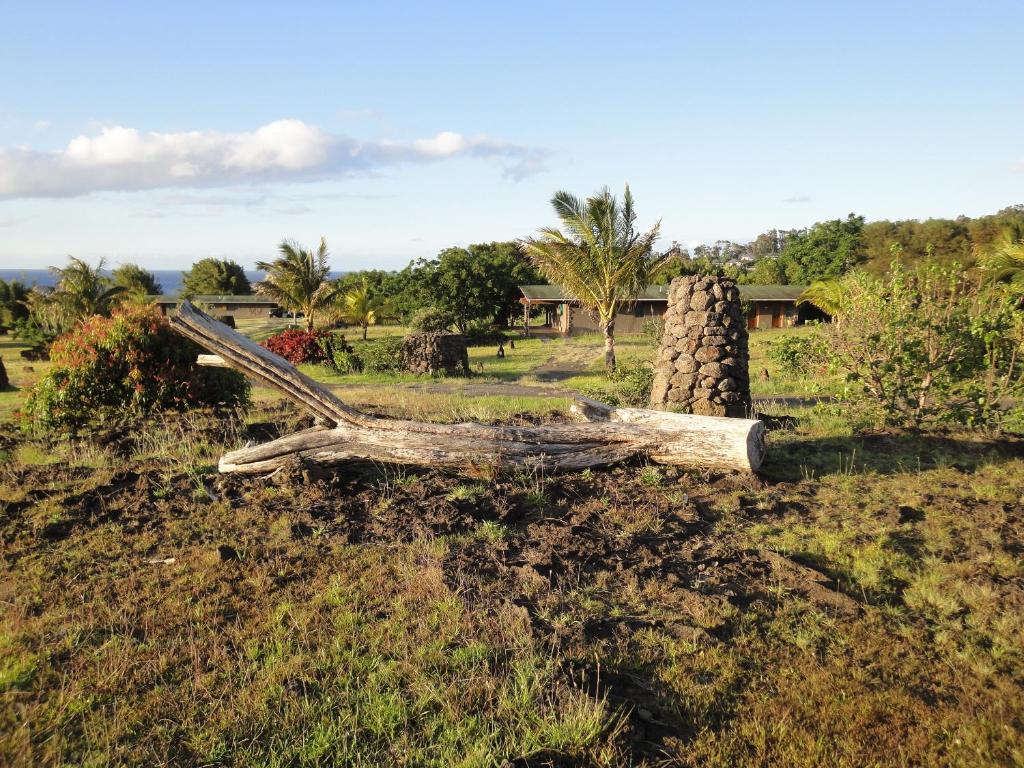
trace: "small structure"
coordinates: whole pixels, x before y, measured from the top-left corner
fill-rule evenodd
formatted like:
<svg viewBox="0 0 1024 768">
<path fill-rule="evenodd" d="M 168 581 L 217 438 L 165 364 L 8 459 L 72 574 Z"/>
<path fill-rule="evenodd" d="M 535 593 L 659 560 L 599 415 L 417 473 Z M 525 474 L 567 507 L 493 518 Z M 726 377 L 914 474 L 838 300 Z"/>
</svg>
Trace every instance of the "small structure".
<svg viewBox="0 0 1024 768">
<path fill-rule="evenodd" d="M 253 295 L 197 295 L 189 298 L 192 302 L 206 307 L 215 316 L 224 316 L 229 315 L 236 319 L 249 319 L 270 318 L 273 310 L 277 309 L 280 305 L 275 301 L 265 296 Z M 162 295 L 146 297 L 159 308 L 162 315 L 169 316 L 182 301 L 179 297 Z"/>
<path fill-rule="evenodd" d="M 427 332 L 406 335 L 403 339 L 400 352 L 402 368 L 409 373 L 426 374 L 468 375 L 470 371 L 466 336 L 441 332 Z"/>
<path fill-rule="evenodd" d="M 671 282 L 662 343 L 656 366 L 650 404 L 655 407 L 669 407 L 686 412 L 714 416 L 746 417 L 751 405 L 748 370 L 748 334 L 740 302 L 740 295 L 734 282 L 726 277 L 678 277 Z"/>
<path fill-rule="evenodd" d="M 524 321 L 528 329 L 553 331 L 564 335 L 599 331 L 594 318 L 576 302 L 566 296 L 559 285 L 521 285 L 520 290 L 523 296 L 520 300 L 524 307 Z M 805 286 L 798 285 L 737 285 L 740 300 L 745 306 L 746 327 L 751 330 L 790 327 L 818 315 L 813 308 L 795 305 Z M 616 318 L 615 331 L 623 334 L 640 333 L 646 320 L 662 317 L 667 311 L 669 286 L 650 286 L 638 295 Z M 538 308 L 543 310 L 543 318 L 537 323 L 530 325 L 529 316 Z"/>
</svg>

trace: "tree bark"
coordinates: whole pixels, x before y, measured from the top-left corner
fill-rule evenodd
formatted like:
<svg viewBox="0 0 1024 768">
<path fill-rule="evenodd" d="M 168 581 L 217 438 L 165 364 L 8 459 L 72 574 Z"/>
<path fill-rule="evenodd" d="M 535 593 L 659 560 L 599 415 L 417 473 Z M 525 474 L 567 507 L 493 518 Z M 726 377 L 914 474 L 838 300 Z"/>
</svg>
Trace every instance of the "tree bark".
<svg viewBox="0 0 1024 768">
<path fill-rule="evenodd" d="M 602 322 L 602 329 L 604 336 L 605 347 L 604 360 L 606 370 L 610 372 L 614 371 L 616 367 L 616 359 L 614 341 L 614 320 Z"/>
<path fill-rule="evenodd" d="M 170 322 L 176 330 L 216 354 L 201 356 L 203 364 L 229 365 L 278 390 L 314 415 L 320 425 L 259 445 L 231 451 L 220 459 L 221 472 L 267 472 L 293 462 L 333 465 L 353 458 L 467 470 L 542 465 L 547 471 L 576 470 L 607 465 L 642 454 L 659 463 L 724 470 L 757 471 L 764 457 L 763 424 L 759 421 L 658 412 L 641 409 L 618 409 L 584 398 L 577 398 L 570 410 L 585 423 L 514 427 L 468 423 L 448 425 L 369 416 L 346 404 L 278 356 L 204 314 L 185 301 Z"/>
</svg>

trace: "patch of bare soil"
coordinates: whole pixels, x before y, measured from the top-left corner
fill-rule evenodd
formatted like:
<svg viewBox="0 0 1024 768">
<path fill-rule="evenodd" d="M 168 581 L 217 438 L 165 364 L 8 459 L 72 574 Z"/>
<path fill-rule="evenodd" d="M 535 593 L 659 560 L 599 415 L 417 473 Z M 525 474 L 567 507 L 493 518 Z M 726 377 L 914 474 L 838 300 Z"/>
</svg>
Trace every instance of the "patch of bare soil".
<svg viewBox="0 0 1024 768">
<path fill-rule="evenodd" d="M 299 473 L 276 479 L 291 490 L 276 502 L 259 501 L 252 492 L 258 481 L 231 476 L 218 479 L 215 491 L 239 505 L 257 503 L 268 514 L 302 509 L 308 517 L 293 529 L 299 536 L 326 529 L 354 544 L 377 546 L 443 536 L 449 541 L 443 569 L 449 586 L 476 612 L 495 615 L 514 606 L 527 614 L 534 632 L 553 653 L 567 660 L 565 672 L 623 713 L 625 731 L 638 757 L 656 758 L 691 733 L 692 725 L 674 717 L 657 680 L 638 670 L 594 662 L 595 653 L 612 646 L 628 650 L 636 634 L 648 628 L 701 647 L 729 641 L 739 613 L 754 603 L 770 604 L 769 585 L 799 594 L 827 615 L 850 618 L 859 612 L 858 602 L 839 591 L 826 575 L 774 553 L 735 546 L 717 530 L 713 497 L 756 492 L 763 482 L 753 476 L 713 475 L 650 468 L 638 463 L 605 471 L 554 477 L 499 477 L 479 484 L 443 472 L 381 471 L 381 466 L 351 464 L 309 486 Z M 471 497 L 459 493 L 463 488 L 475 489 Z"/>
</svg>

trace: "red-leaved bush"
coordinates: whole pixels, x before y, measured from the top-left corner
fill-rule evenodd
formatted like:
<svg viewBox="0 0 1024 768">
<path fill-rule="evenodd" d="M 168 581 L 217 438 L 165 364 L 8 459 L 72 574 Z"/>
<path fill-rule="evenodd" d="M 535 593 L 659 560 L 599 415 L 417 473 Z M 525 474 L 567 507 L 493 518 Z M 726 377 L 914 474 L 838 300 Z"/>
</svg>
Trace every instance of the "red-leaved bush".
<svg viewBox="0 0 1024 768">
<path fill-rule="evenodd" d="M 343 352 L 347 346 L 343 336 L 339 338 L 329 331 L 319 330 L 288 329 L 265 340 L 263 346 L 294 364 L 311 363 L 332 364 L 333 354 L 339 344 Z"/>
<path fill-rule="evenodd" d="M 131 304 L 114 311 L 111 317 L 93 316 L 55 341 L 51 349 L 52 370 L 33 388 L 26 405 L 26 413 L 43 426 L 75 426 L 108 415 L 140 415 L 163 409 L 183 409 L 211 405 L 237 406 L 247 404 L 249 395 L 249 383 L 237 371 L 197 366 L 195 357 L 203 350 L 174 331 L 153 306 Z"/>
</svg>

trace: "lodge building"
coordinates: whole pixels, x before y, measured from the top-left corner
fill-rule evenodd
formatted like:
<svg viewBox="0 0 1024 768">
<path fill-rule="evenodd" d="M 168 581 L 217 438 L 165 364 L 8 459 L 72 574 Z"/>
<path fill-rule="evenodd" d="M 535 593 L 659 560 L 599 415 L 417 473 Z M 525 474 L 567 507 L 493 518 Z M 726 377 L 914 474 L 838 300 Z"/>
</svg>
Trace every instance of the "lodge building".
<svg viewBox="0 0 1024 768">
<path fill-rule="evenodd" d="M 750 330 L 790 327 L 810 319 L 822 319 L 821 313 L 807 305 L 797 306 L 796 301 L 806 286 L 794 285 L 738 285 L 741 301 L 747 308 L 747 325 Z M 539 310 L 540 317 L 529 319 L 529 329 L 554 331 L 565 335 L 599 331 L 595 318 L 576 302 L 566 296 L 559 285 L 520 285 L 525 318 L 529 318 Z M 617 315 L 615 325 L 616 333 L 640 333 L 646 320 L 663 316 L 667 309 L 669 285 L 649 286 Z"/>
<path fill-rule="evenodd" d="M 236 319 L 270 318 L 271 314 L 280 305 L 274 300 L 265 296 L 253 295 L 196 295 L 189 297 L 192 302 L 201 305 L 216 317 L 220 317 L 229 315 Z M 172 315 L 181 299 L 177 297 L 161 295 L 148 298 L 155 304 L 163 315 Z"/>
</svg>

